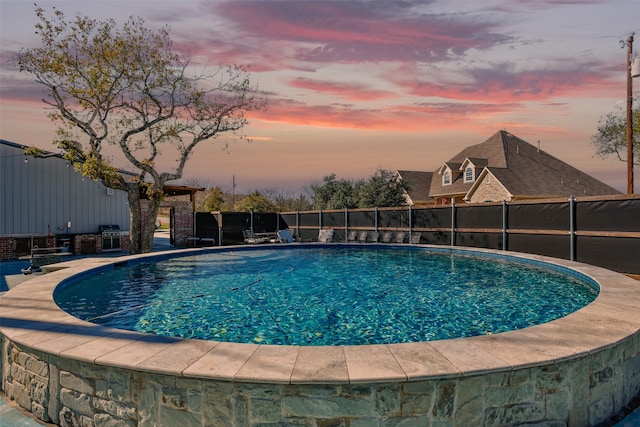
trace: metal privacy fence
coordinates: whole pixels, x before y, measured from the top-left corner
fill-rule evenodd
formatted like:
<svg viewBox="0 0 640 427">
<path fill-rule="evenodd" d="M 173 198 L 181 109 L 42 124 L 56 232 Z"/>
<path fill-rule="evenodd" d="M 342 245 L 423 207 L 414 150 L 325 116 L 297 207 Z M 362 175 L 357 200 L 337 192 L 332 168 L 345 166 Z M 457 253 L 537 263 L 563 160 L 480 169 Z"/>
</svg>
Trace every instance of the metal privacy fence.
<svg viewBox="0 0 640 427">
<path fill-rule="evenodd" d="M 424 208 L 403 207 L 272 213 L 196 213 L 194 240 L 198 244 L 211 244 L 226 245 L 243 243 L 243 230 L 267 233 L 289 228 L 300 241 L 316 241 L 320 229 L 334 229 L 333 242 L 367 241 L 416 243 L 472 247 L 515 251 L 548 256 L 592 264 L 625 273 L 640 274 L 640 195 L 557 199 L 494 203 L 452 205 Z"/>
</svg>

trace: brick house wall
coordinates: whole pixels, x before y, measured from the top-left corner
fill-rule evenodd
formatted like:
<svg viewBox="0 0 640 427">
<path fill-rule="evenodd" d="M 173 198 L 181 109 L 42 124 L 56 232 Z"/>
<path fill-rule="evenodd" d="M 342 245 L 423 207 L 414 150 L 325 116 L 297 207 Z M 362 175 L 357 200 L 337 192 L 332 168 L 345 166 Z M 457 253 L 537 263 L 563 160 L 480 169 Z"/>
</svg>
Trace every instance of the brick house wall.
<svg viewBox="0 0 640 427">
<path fill-rule="evenodd" d="M 13 238 L 5 236 L 0 237 L 0 259 L 11 259 L 17 257 L 13 248 Z"/>
<path fill-rule="evenodd" d="M 505 189 L 491 174 L 487 174 L 474 192 L 468 202 L 473 203 L 482 203 L 488 201 L 498 202 L 504 200 L 511 201 L 511 196 Z"/>
<path fill-rule="evenodd" d="M 189 246 L 189 238 L 194 235 L 194 210 L 191 201 L 166 199 L 159 205 L 163 208 L 171 208 L 173 220 L 172 227 L 172 232 L 173 240 L 172 244 L 176 247 L 185 247 Z"/>
<path fill-rule="evenodd" d="M 42 248 L 47 247 L 56 247 L 56 235 L 35 235 L 33 236 L 0 236 L 0 260 L 12 259 L 16 259 L 23 256 L 31 256 L 32 242 L 34 247 L 37 246 Z"/>
</svg>

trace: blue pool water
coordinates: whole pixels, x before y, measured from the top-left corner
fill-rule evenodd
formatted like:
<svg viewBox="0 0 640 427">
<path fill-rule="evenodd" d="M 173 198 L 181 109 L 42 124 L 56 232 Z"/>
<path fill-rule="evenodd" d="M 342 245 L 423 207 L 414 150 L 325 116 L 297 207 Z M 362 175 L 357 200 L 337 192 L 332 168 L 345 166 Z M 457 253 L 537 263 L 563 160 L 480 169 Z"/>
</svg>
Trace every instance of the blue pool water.
<svg viewBox="0 0 640 427">
<path fill-rule="evenodd" d="M 552 321 L 577 310 L 595 299 L 597 286 L 574 274 L 501 256 L 484 257 L 460 251 L 437 251 L 414 247 L 405 248 L 374 245 L 367 247 L 343 245 L 327 246 L 306 245 L 283 248 L 237 249 L 220 251 L 194 256 L 120 266 L 58 287 L 54 297 L 60 307 L 77 317 L 107 326 L 168 336 L 251 343 L 303 345 L 344 345 L 417 342 L 498 333 Z"/>
</svg>

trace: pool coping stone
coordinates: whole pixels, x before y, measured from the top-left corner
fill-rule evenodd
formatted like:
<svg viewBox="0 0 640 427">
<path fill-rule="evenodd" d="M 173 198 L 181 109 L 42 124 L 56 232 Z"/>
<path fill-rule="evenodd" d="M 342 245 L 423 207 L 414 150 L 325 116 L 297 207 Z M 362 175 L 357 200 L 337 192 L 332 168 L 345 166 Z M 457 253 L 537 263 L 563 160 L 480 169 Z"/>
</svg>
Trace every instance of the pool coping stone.
<svg viewBox="0 0 640 427">
<path fill-rule="evenodd" d="M 58 269 L 25 282 L 7 292 L 0 300 L 0 332 L 15 343 L 39 351 L 70 359 L 117 367 L 196 378 L 283 384 L 347 384 L 416 381 L 433 378 L 454 378 L 559 362 L 610 347 L 640 331 L 640 294 L 637 282 L 626 276 L 594 266 L 540 256 L 473 248 L 454 247 L 455 251 L 469 250 L 530 259 L 572 269 L 595 280 L 600 288 L 598 296 L 592 303 L 569 315 L 551 322 L 519 330 L 490 335 L 415 343 L 330 347 L 277 346 L 168 338 L 104 327 L 80 320 L 62 311 L 53 300 L 53 292 L 57 285 L 73 275 L 86 274 L 89 270 L 115 263 L 157 258 L 158 254 L 133 255 L 116 258 L 97 258 L 68 261 L 57 265 Z M 170 254 L 185 256 L 214 251 L 207 248 L 162 252 L 163 259 Z M 411 245 L 431 249 L 432 245 Z"/>
</svg>

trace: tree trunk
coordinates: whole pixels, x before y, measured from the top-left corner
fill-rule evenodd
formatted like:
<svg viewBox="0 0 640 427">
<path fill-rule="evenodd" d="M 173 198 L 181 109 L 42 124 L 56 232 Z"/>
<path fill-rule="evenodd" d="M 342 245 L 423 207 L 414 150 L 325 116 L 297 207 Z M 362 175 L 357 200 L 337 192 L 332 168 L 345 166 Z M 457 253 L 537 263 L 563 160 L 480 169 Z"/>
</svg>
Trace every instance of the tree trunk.
<svg viewBox="0 0 640 427">
<path fill-rule="evenodd" d="M 156 221 L 161 200 L 152 199 L 143 201 L 148 202 L 146 211 L 146 215 L 142 214 L 142 219 L 141 246 L 142 248 L 141 253 L 147 253 L 152 251 L 154 235 L 156 227 Z"/>
<path fill-rule="evenodd" d="M 130 183 L 127 191 L 130 210 L 130 253 L 133 254 L 147 253 L 152 251 L 156 220 L 161 200 L 157 199 L 143 200 L 140 197 L 141 190 L 139 185 L 135 183 Z"/>
</svg>

